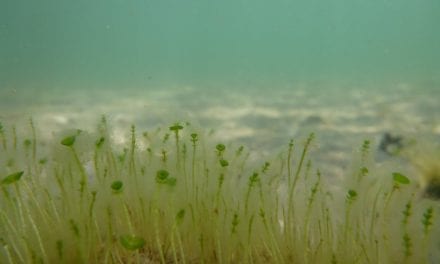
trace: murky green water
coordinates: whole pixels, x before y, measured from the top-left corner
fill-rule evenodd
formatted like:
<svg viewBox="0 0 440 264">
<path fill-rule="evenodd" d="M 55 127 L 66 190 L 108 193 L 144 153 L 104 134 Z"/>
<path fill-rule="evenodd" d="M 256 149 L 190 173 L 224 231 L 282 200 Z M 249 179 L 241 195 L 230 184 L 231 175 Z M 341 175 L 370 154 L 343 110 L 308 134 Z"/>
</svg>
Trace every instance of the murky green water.
<svg viewBox="0 0 440 264">
<path fill-rule="evenodd" d="M 76 89 L 81 87 L 104 89 L 162 89 L 169 86 L 193 86 L 203 89 L 225 89 L 229 87 L 236 89 L 273 89 L 303 82 L 320 82 L 314 89 L 325 89 L 327 82 L 357 84 L 391 82 L 438 82 L 440 77 L 440 35 L 437 30 L 440 23 L 440 2 L 433 0 L 412 1 L 408 0 L 362 0 L 312 1 L 276 0 L 272 1 L 256 0 L 225 0 L 221 1 L 189 0 L 127 0 L 68 1 L 62 0 L 3 0 L 0 9 L 0 89 Z"/>
<path fill-rule="evenodd" d="M 132 122 L 145 129 L 161 124 L 184 120 L 199 122 L 202 127 L 218 129 L 225 139 L 235 139 L 266 148 L 277 148 L 290 138 L 316 131 L 321 136 L 324 148 L 338 149 L 341 144 L 350 150 L 364 138 L 379 139 L 383 133 L 414 134 L 433 136 L 438 139 L 440 135 L 440 33 L 440 2 L 433 0 L 369 0 L 302 1 L 286 0 L 209 0 L 75 0 L 3 0 L 0 5 L 0 122 L 25 124 L 31 116 L 47 134 L 68 127 L 90 128 L 103 113 L 118 127 L 126 130 Z"/>
<path fill-rule="evenodd" d="M 196 205 L 188 204 L 194 221 L 194 212 L 203 222 L 227 223 L 227 229 L 210 228 L 215 248 L 213 258 L 222 262 L 219 234 L 231 229 L 227 218 L 233 215 L 232 231 L 240 221 L 249 227 L 247 244 L 250 240 L 253 220 L 262 217 L 269 239 L 257 236 L 269 253 L 254 251 L 266 262 L 285 249 L 295 249 L 300 257 L 337 261 L 333 250 L 339 247 L 360 262 L 373 262 L 393 252 L 390 259 L 409 262 L 414 245 L 414 260 L 439 263 L 438 222 L 438 202 L 434 208 L 434 230 L 429 230 L 433 207 L 422 206 L 427 193 L 439 199 L 440 114 L 440 0 L 0 0 L 0 178 L 6 203 L 1 204 L 0 233 L 0 259 L 12 258 L 44 261 L 46 253 L 57 248 L 59 260 L 63 259 L 62 230 L 71 237 L 65 247 L 68 253 L 72 240 L 81 259 L 95 249 L 82 249 L 97 244 L 95 261 L 101 258 L 110 259 L 117 239 L 112 230 L 112 207 L 99 219 L 92 210 L 98 192 L 97 208 L 107 203 L 110 179 L 114 177 L 125 186 L 136 185 L 132 192 L 155 196 L 149 204 L 148 217 L 135 211 L 144 207 L 145 198 L 136 199 L 140 204 L 122 201 L 114 212 L 117 218 L 122 210 L 126 213 L 130 232 L 135 222 L 147 237 L 153 234 L 143 227 L 154 229 L 160 253 L 162 248 L 158 233 L 169 229 L 147 224 L 147 219 L 174 216 L 172 203 L 164 202 L 172 210 L 163 212 L 156 191 L 145 191 L 159 186 L 165 178 L 152 174 L 156 167 L 167 168 L 166 158 L 168 142 L 171 160 L 177 156 L 176 175 L 187 177 L 192 166 L 192 183 Z M 218 143 L 241 146 L 253 153 L 245 158 L 249 163 L 258 165 L 249 179 L 245 205 L 234 202 L 227 205 L 232 176 L 241 179 L 244 165 L 235 174 L 233 158 L 229 167 L 223 165 L 223 154 L 208 148 Z M 261 184 L 256 171 L 269 160 L 275 168 L 268 190 L 276 197 L 275 213 L 267 215 L 274 227 L 266 228 L 264 206 L 248 215 L 247 205 L 252 186 L 258 181 L 261 194 Z M 201 254 L 188 262 L 204 258 L 204 244 L 210 252 L 210 235 L 203 233 L 190 244 L 181 243 L 179 235 L 181 209 L 176 217 L 160 223 L 174 223 L 171 234 L 164 236 L 166 251 L 178 260 L 174 243 L 175 233 L 184 260 L 182 245 L 192 250 L 201 245 Z M 194 131 L 207 137 L 207 143 L 201 143 L 200 176 L 203 168 L 203 188 L 209 187 L 207 179 L 219 172 L 217 196 L 199 196 L 199 185 L 194 183 L 196 140 L 188 141 Z M 392 195 L 398 195 L 403 176 L 400 171 L 422 188 L 403 198 L 395 198 L 400 207 L 388 206 Z M 310 144 L 302 172 L 298 169 L 292 186 L 289 164 L 298 164 L 303 146 L 312 131 L 316 136 Z M 82 130 L 91 137 L 82 164 L 72 145 Z M 99 188 L 83 201 L 84 179 L 76 185 L 74 172 L 91 182 L 102 177 Z M 30 199 L 10 198 L 7 185 L 19 180 L 22 174 L 31 183 L 15 190 Z M 180 134 L 186 141 L 182 142 L 182 173 L 177 129 L 174 152 L 174 134 L 167 129 L 176 122 L 185 127 Z M 101 152 L 101 145 L 108 137 L 117 148 L 127 146 L 123 153 Z M 239 241 L 223 245 L 235 247 L 254 262 L 251 249 Z M 58 146 L 72 149 L 76 161 L 75 165 L 64 156 L 58 157 Z M 95 134 L 101 115 L 106 115 L 110 129 Z M 71 191 L 67 196 L 58 175 L 68 173 Z M 66 129 L 78 131 L 66 144 L 60 139 Z M 100 234 L 98 223 L 97 219 L 108 221 L 109 233 Z M 288 195 L 287 208 L 306 213 L 300 218 L 280 206 Z M 56 177 L 60 188 L 51 199 L 51 177 Z M 151 155 L 150 136 L 163 141 Z M 131 236 L 121 232 L 122 246 L 129 250 Z M 282 237 L 289 232 L 278 232 L 277 220 L 282 230 L 300 230 L 299 235 Z M 387 180 L 386 175 L 393 177 L 393 190 L 379 185 Z M 159 254 L 151 247 L 142 252 L 135 247 L 137 261 L 143 253 Z M 353 232 L 353 240 L 346 235 L 363 226 L 368 226 L 368 233 Z M 77 189 L 81 191 L 79 204 L 69 198 Z M 283 221 L 299 218 L 304 228 Z M 215 165 L 211 168 L 204 155 L 205 147 Z M 318 199 L 329 200 L 317 203 L 322 207 L 312 207 L 316 191 Z M 126 174 L 124 162 L 128 148 L 131 152 Z M 278 238 L 293 244 L 277 248 Z M 79 235 L 77 222 L 84 231 L 92 230 L 90 235 Z M 245 207 L 244 217 L 239 220 L 235 211 Z M 73 219 L 72 207 L 85 216 Z M 40 206 L 38 192 L 44 188 L 46 192 Z M 128 258 L 113 257 L 112 261 L 131 262 Z M 363 215 L 353 222 L 350 216 L 352 212 Z M 345 246 L 352 244 L 360 251 L 347 250 Z M 106 134 L 98 141 L 91 141 L 97 134 Z M 318 219 L 315 226 L 308 223 L 316 215 Z M 153 176 L 136 178 L 136 167 L 142 175 Z M 329 193 L 321 182 L 321 174 L 324 183 L 329 182 Z M 357 196 L 362 207 L 353 207 Z M 346 242 L 331 244 L 343 236 Z M 227 210 L 218 210 L 220 200 Z M 122 169 L 117 171 L 116 154 Z M 299 174 L 301 179 L 296 190 L 295 183 Z M 375 209 L 385 204 L 383 213 Z M 381 233 L 388 227 L 394 227 L 390 232 Z M 210 200 L 217 203 L 211 211 Z M 188 153 L 193 153 L 191 167 Z M 260 173 L 266 177 L 267 166 Z M 315 238 L 309 230 L 320 233 Z M 224 173 L 226 184 L 221 191 Z M 146 219 L 136 221 L 137 215 Z M 394 232 L 400 227 L 404 233 Z"/>
</svg>

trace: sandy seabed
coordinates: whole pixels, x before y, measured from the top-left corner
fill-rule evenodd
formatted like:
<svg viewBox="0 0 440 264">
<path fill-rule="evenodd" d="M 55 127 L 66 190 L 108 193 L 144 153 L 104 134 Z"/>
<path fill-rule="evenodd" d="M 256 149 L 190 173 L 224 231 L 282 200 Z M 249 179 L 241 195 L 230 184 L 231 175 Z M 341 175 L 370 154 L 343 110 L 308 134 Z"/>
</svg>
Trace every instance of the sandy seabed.
<svg viewBox="0 0 440 264">
<path fill-rule="evenodd" d="M 254 150 L 262 156 L 271 155 L 287 144 L 291 138 L 301 141 L 305 139 L 310 132 L 314 132 L 317 136 L 312 152 L 312 156 L 324 174 L 334 177 L 341 177 L 343 171 L 349 166 L 353 156 L 365 139 L 372 140 L 375 152 L 381 139 L 385 133 L 436 143 L 440 141 L 440 88 L 422 89 L 414 85 L 399 83 L 383 89 L 377 88 L 372 89 L 363 87 L 318 89 L 305 85 L 280 89 L 252 90 L 202 90 L 191 87 L 183 87 L 160 89 L 102 90 L 51 90 L 35 91 L 10 89 L 0 92 L 0 122 L 17 126 L 26 126 L 31 116 L 37 126 L 40 137 L 51 137 L 53 132 L 71 128 L 94 130 L 101 115 L 105 115 L 113 127 L 115 142 L 122 142 L 128 133 L 131 124 L 135 124 L 138 131 L 150 130 L 160 126 L 167 126 L 173 122 L 188 121 L 204 129 L 213 129 L 215 140 L 233 142 L 245 145 Z M 378 162 L 389 157 L 381 153 L 376 153 Z"/>
</svg>

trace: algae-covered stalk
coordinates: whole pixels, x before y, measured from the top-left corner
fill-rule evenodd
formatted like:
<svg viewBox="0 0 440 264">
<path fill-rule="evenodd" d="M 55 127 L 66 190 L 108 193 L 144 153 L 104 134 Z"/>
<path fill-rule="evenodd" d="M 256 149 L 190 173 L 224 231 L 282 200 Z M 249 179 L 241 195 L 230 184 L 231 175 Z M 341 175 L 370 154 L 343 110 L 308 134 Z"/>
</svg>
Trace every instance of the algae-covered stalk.
<svg viewBox="0 0 440 264">
<path fill-rule="evenodd" d="M 112 182 L 110 186 L 114 195 L 118 195 L 118 197 L 121 201 L 124 210 L 124 214 L 126 218 L 126 222 L 129 230 L 129 234 L 121 235 L 119 240 L 121 244 L 125 249 L 133 251 L 141 248 L 146 244 L 145 239 L 139 236 L 135 235 L 135 228 L 134 228 L 127 203 L 123 201 L 121 195 L 123 191 L 124 184 L 121 180 L 117 180 Z"/>
<path fill-rule="evenodd" d="M 291 188 L 291 192 L 294 192 L 295 190 L 296 185 L 300 175 L 305 157 L 307 152 L 308 152 L 311 142 L 313 141 L 315 137 L 314 133 L 310 133 L 303 148 L 303 149 L 299 162 L 297 166 L 297 171 L 296 169 L 295 175 Z"/>
<path fill-rule="evenodd" d="M 176 146 L 176 169 L 179 170 L 180 168 L 180 150 L 179 135 L 179 131 L 183 129 L 183 126 L 178 123 L 177 123 L 172 126 L 169 127 L 169 130 L 173 131 L 175 136 Z"/>
<path fill-rule="evenodd" d="M 81 175 L 80 185 L 81 187 L 80 192 L 81 190 L 81 199 L 83 196 L 84 191 L 87 184 L 87 178 L 85 170 L 74 147 L 74 145 L 76 141 L 77 136 L 81 133 L 81 130 L 77 130 L 76 134 L 68 136 L 62 139 L 60 143 L 64 146 L 68 147 L 71 151 L 74 157 L 76 163 Z"/>
<path fill-rule="evenodd" d="M 342 241 L 348 241 L 348 236 L 352 228 L 350 220 L 351 220 L 350 214 L 353 204 L 357 199 L 358 198 L 358 194 L 356 190 L 350 189 L 347 191 L 346 198 L 346 204 L 345 221 L 345 225 L 344 240 Z"/>
<path fill-rule="evenodd" d="M 247 191 L 245 195 L 245 215 L 248 215 L 249 200 L 250 196 L 252 190 L 255 185 L 260 183 L 260 178 L 258 173 L 256 172 L 255 172 L 249 177 L 248 182 L 248 186 Z"/>
<path fill-rule="evenodd" d="M 37 148 L 36 131 L 35 126 L 32 118 L 29 120 L 32 134 L 32 156 L 33 164 L 35 167 L 36 163 Z"/>
<path fill-rule="evenodd" d="M 1 122 L 0 123 L 0 140 L 2 143 L 3 150 L 7 150 L 6 138 L 5 135 L 4 128 Z"/>
<path fill-rule="evenodd" d="M 218 157 L 223 158 L 223 154 L 226 148 L 226 146 L 224 144 L 220 143 L 216 145 L 216 149 Z"/>
<path fill-rule="evenodd" d="M 404 234 L 402 238 L 403 239 L 404 255 L 405 263 L 412 254 L 412 243 L 408 228 L 409 218 L 411 217 L 412 213 L 412 201 L 410 200 L 405 206 L 405 210 L 402 212 L 403 216 L 402 224 L 404 232 Z"/>
<path fill-rule="evenodd" d="M 193 133 L 189 136 L 191 136 L 191 140 L 193 148 L 192 155 L 192 167 L 191 172 L 192 188 L 192 192 L 195 196 L 197 192 L 196 191 L 195 173 L 195 169 L 196 153 L 196 148 L 198 139 L 198 135 L 197 133 Z"/>
<path fill-rule="evenodd" d="M 422 224 L 423 224 L 424 236 L 427 237 L 430 229 L 433 224 L 433 213 L 434 211 L 432 206 L 428 208 L 427 208 L 423 215 Z"/>
<path fill-rule="evenodd" d="M 311 213 L 315 199 L 319 189 L 321 181 L 321 174 L 319 170 L 317 172 L 317 179 L 310 191 L 310 195 L 307 202 L 307 208 L 305 217 L 304 232 L 304 237 L 303 241 L 308 242 L 309 240 L 309 236 L 308 238 L 309 232 L 309 225 Z M 310 250 L 309 245 L 307 245 L 307 249 L 305 253 L 306 254 L 311 251 Z"/>
<path fill-rule="evenodd" d="M 410 182 L 409 178 L 406 176 L 398 172 L 393 172 L 392 175 L 393 182 L 393 186 L 391 191 L 388 196 L 388 198 L 385 204 L 385 211 L 386 211 L 396 190 L 399 190 L 401 185 L 408 185 Z"/>
<path fill-rule="evenodd" d="M 129 174 L 134 176 L 135 181 L 137 184 L 136 168 L 135 161 L 135 157 L 136 139 L 135 127 L 133 124 L 131 127 L 131 136 L 130 155 L 130 167 Z"/>
</svg>

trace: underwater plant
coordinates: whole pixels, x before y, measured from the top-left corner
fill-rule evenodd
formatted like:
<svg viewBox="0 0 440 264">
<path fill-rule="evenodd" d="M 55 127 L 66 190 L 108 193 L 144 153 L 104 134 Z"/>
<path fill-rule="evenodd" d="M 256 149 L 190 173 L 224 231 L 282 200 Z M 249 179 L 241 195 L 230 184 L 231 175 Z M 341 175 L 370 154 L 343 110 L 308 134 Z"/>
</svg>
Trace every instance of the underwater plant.
<svg viewBox="0 0 440 264">
<path fill-rule="evenodd" d="M 438 200 L 440 201 L 440 146 L 437 144 L 431 144 L 427 142 L 423 141 L 421 142 L 416 142 L 411 146 L 404 150 L 402 156 L 406 158 L 415 167 L 416 171 L 420 180 L 420 184 L 423 191 L 423 195 L 428 198 Z"/>
<path fill-rule="evenodd" d="M 291 139 L 279 153 L 268 160 L 256 161 L 247 159 L 250 154 L 246 147 L 215 141 L 209 134 L 194 128 L 188 123 L 175 123 L 167 128 L 139 133 L 134 125 L 127 129 L 129 137 L 125 146 L 114 144 L 104 116 L 95 132 L 87 133 L 80 129 L 57 135 L 50 141 L 39 140 L 32 121 L 29 135 L 18 136 L 14 126 L 8 127 L 4 124 L 1 128 L 0 177 L 0 263 L 437 263 L 440 259 L 439 201 L 416 195 L 420 188 L 414 179 L 405 173 L 376 167 L 369 162 L 371 143 L 367 140 L 361 145 L 361 158 L 354 171 L 347 171 L 345 184 L 336 187 L 326 178 L 325 168 L 317 168 L 309 156 L 310 146 L 317 138 L 312 134 L 302 143 Z"/>
</svg>

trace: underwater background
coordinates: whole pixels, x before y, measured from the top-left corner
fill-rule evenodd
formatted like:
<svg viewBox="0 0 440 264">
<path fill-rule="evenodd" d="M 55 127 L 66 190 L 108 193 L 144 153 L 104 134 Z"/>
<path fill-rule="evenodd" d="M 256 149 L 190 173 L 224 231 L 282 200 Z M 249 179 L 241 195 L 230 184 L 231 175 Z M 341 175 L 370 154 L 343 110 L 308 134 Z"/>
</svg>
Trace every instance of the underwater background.
<svg viewBox="0 0 440 264">
<path fill-rule="evenodd" d="M 410 134 L 430 142 L 438 142 L 440 135 L 440 33 L 440 2 L 433 0 L 349 0 L 322 1 L 264 0 L 156 0 L 72 0 L 1 0 L 0 7 L 0 121 L 14 123 L 26 123 L 32 116 L 43 135 L 68 127 L 90 128 L 94 126 L 100 115 L 105 114 L 120 133 L 127 133 L 132 122 L 145 129 L 176 121 L 188 120 L 208 129 L 215 129 L 219 138 L 239 141 L 268 152 L 288 142 L 289 138 L 316 131 L 326 161 L 337 170 L 365 137 L 379 142 L 384 133 Z"/>
<path fill-rule="evenodd" d="M 440 2 L 432 0 L 413 1 L 407 0 L 374 0 L 370 1 L 354 0 L 319 1 L 277 0 L 273 1 L 251 0 L 204 1 L 198 0 L 165 0 L 161 1 L 137 0 L 56 1 L 2 0 L 0 9 L 1 67 L 0 81 L 3 88 L 30 89 L 75 89 L 83 87 L 97 89 L 158 89 L 173 85 L 189 85 L 205 89 L 221 89 L 243 87 L 254 89 L 272 89 L 301 82 L 323 81 L 328 82 L 377 83 L 403 81 L 426 82 L 439 80 L 440 66 L 440 35 L 437 28 L 440 23 Z"/>
<path fill-rule="evenodd" d="M 440 263 L 440 0 L 62 0 L 0 0 L 0 263 L 326 263 Z"/>
</svg>

